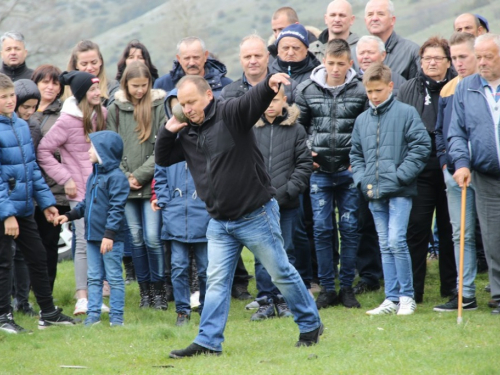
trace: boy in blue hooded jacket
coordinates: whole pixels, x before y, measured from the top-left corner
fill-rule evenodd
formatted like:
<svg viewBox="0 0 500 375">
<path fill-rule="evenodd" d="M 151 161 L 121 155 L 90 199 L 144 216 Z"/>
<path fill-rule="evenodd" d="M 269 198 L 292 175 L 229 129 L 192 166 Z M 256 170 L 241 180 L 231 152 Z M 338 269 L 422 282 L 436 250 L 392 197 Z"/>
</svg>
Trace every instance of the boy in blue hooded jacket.
<svg viewBox="0 0 500 375">
<path fill-rule="evenodd" d="M 122 326 L 125 300 L 125 290 L 121 264 L 124 248 L 124 210 L 130 187 L 127 179 L 119 167 L 123 152 L 123 141 L 117 133 L 110 131 L 102 131 L 89 134 L 91 145 L 88 153 L 93 166 L 93 171 L 87 181 L 85 199 L 72 210 L 64 215 L 59 216 L 53 221 L 55 225 L 82 218 L 85 220 L 85 237 L 87 241 L 88 276 L 88 306 L 87 317 L 84 323 L 88 327 L 100 322 L 100 318 L 102 302 L 102 288 L 105 274 L 111 289 L 110 298 L 110 312 L 109 317 L 111 326 Z"/>
</svg>

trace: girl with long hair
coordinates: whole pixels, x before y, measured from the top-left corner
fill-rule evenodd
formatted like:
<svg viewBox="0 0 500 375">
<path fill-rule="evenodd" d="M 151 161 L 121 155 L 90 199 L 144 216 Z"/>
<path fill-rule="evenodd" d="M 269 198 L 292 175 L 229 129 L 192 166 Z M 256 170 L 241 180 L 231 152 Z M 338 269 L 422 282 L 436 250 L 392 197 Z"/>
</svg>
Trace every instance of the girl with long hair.
<svg viewBox="0 0 500 375">
<path fill-rule="evenodd" d="M 131 190 L 125 208 L 125 213 L 132 240 L 132 254 L 137 280 L 139 284 L 141 297 L 140 307 L 151 307 L 164 310 L 168 308 L 165 298 L 164 254 L 160 237 L 161 231 L 161 213 L 153 211 L 149 203 L 151 196 L 151 183 L 154 173 L 154 150 L 156 134 L 165 121 L 164 100 L 167 94 L 162 90 L 152 89 L 152 78 L 149 68 L 143 63 L 139 61 L 134 61 L 127 65 L 121 80 L 121 89 L 115 93 L 115 102 L 108 108 L 107 128 L 118 133 L 124 141 L 124 149 L 122 161 L 120 167 L 128 179 Z"/>
</svg>

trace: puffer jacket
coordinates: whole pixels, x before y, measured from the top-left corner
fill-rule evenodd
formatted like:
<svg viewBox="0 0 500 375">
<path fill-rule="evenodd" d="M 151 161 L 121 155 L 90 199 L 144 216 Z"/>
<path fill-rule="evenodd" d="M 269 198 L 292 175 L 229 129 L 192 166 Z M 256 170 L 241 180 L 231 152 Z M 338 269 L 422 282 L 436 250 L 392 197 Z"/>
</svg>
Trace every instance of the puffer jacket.
<svg viewBox="0 0 500 375">
<path fill-rule="evenodd" d="M 242 78 L 239 79 L 224 87 L 220 94 L 219 98 L 223 100 L 240 97 L 253 87 L 248 83 L 246 78 L 244 72 Z M 291 79 L 289 85 L 284 86 L 285 94 L 287 98 L 287 103 L 290 105 L 294 104 L 295 100 L 295 91 L 298 85 L 295 80 Z"/>
<path fill-rule="evenodd" d="M 24 217 L 32 215 L 34 211 L 33 197 L 42 210 L 55 205 L 56 201 L 44 180 L 36 161 L 35 152 L 29 129 L 28 124 L 14 113 L 11 118 L 0 115 L 0 222 L 11 216 Z"/>
<path fill-rule="evenodd" d="M 63 186 L 71 177 L 77 186 L 77 196 L 72 198 L 67 197 L 68 200 L 75 201 L 80 201 L 84 199 L 85 195 L 85 187 L 87 179 L 92 171 L 92 165 L 89 160 L 88 151 L 90 147 L 90 142 L 86 139 L 83 127 L 83 116 L 82 112 L 78 106 L 76 99 L 72 96 L 65 100 L 59 117 L 56 122 L 43 138 L 39 145 L 37 154 L 40 165 L 47 174 L 58 184 Z M 61 162 L 54 156 L 59 149 L 61 157 Z M 105 108 L 101 107 L 104 117 L 107 113 Z M 94 118 L 93 125 L 93 130 L 96 131 L 95 116 Z"/>
<path fill-rule="evenodd" d="M 167 167 L 155 166 L 155 179 L 154 190 L 158 200 L 157 204 L 162 208 L 162 216 L 163 222 L 161 236 L 162 240 L 174 240 L 185 243 L 192 243 L 207 242 L 206 233 L 210 217 L 206 209 L 205 203 L 198 197 L 192 176 L 187 166 L 187 162 L 180 162 Z"/>
<path fill-rule="evenodd" d="M 37 121 L 43 138 L 52 127 L 60 116 L 60 112 L 62 108 L 62 103 L 59 99 L 55 99 L 44 111 L 38 111 L 33 114 L 32 118 Z M 64 186 L 58 184 L 41 168 L 44 177 L 47 184 L 50 188 L 55 197 L 58 206 L 69 206 L 69 204 L 64 191 Z M 58 162 L 61 162 L 60 152 L 56 151 L 54 155 Z"/>
<path fill-rule="evenodd" d="M 305 59 L 299 62 L 286 62 L 277 57 L 270 66 L 269 69 L 269 74 L 280 73 L 286 73 L 294 80 L 299 84 L 310 78 L 311 72 L 318 66 L 322 64 L 309 50 Z"/>
<path fill-rule="evenodd" d="M 322 62 L 324 58 L 325 50 L 329 40 L 329 33 L 328 28 L 323 30 L 319 36 L 317 41 L 310 43 L 309 47 L 309 51 L 312 52 L 319 61 Z M 346 40 L 351 50 L 351 55 L 354 56 L 356 55 L 356 46 L 360 37 L 356 34 L 351 32 Z"/>
<path fill-rule="evenodd" d="M 120 167 L 127 178 L 132 174 L 143 188 L 137 190 L 131 190 L 128 198 L 145 198 L 149 199 L 151 196 L 151 184 L 154 174 L 154 152 L 156 137 L 159 128 L 165 124 L 165 112 L 163 104 L 166 94 L 163 90 L 153 89 L 151 92 L 152 102 L 151 133 L 149 139 L 141 143 L 135 130 L 137 126 L 137 122 L 134 118 L 134 106 L 126 98 L 124 91 L 120 90 L 115 93 L 115 102 L 108 108 L 107 129 L 118 133 L 121 137 L 124 143 L 124 151 Z"/>
<path fill-rule="evenodd" d="M 320 166 L 319 170 L 326 173 L 340 172 L 349 168 L 349 153 L 351 146 L 351 135 L 355 120 L 366 108 L 367 102 L 366 90 L 352 67 L 349 71 L 345 84 L 336 88 L 330 88 L 326 86 L 326 68 L 322 65 L 314 70 L 310 79 L 297 86 L 296 101 L 301 113 L 299 123 L 305 127 L 309 135 L 309 147 L 318 154 L 314 159 Z"/>
<path fill-rule="evenodd" d="M 253 129 L 259 149 L 263 156 L 267 171 L 271 178 L 271 184 L 276 190 L 276 199 L 281 209 L 290 209 L 300 207 L 299 195 L 307 189 L 313 168 L 311 153 L 307 146 L 307 135 L 303 127 L 296 123 L 300 114 L 297 105 L 284 107 L 282 115 L 277 117 L 271 125 L 263 114 Z"/>
<path fill-rule="evenodd" d="M 488 102 L 480 75 L 474 74 L 463 79 L 456 88 L 453 101 L 453 110 L 448 135 L 448 152 L 456 169 L 465 167 L 496 178 L 500 178 L 500 147 L 498 143 L 500 129 L 494 123 L 492 113 Z"/>
<path fill-rule="evenodd" d="M 121 139 L 116 133 L 108 131 L 103 131 L 89 134 L 90 140 L 101 162 L 93 165 L 93 173 L 89 176 L 86 187 L 85 199 L 78 204 L 74 209 L 65 214 L 70 220 L 85 218 L 85 240 L 90 241 L 100 241 L 104 238 L 123 242 L 125 238 L 125 206 L 130 188 L 127 179 L 118 168 L 123 152 L 123 143 Z"/>
<path fill-rule="evenodd" d="M 208 58 L 205 64 L 204 69 L 205 73 L 204 77 L 209 84 L 213 92 L 220 92 L 222 88 L 232 82 L 232 80 L 226 77 L 227 69 L 225 65 L 216 59 Z M 171 71 L 167 74 L 157 79 L 154 84 L 154 89 L 162 89 L 168 93 L 173 90 L 180 79 L 185 76 L 185 73 L 177 60 L 175 60 Z"/>
<path fill-rule="evenodd" d="M 397 101 L 391 96 L 388 100 L 377 107 L 372 107 L 359 116 L 355 124 L 352 136 L 352 145 L 350 156 L 354 181 L 367 200 L 385 199 L 392 197 L 411 197 L 417 195 L 417 188 L 416 179 L 424 167 L 430 154 L 431 144 L 430 138 L 416 110 L 411 106 Z"/>
</svg>

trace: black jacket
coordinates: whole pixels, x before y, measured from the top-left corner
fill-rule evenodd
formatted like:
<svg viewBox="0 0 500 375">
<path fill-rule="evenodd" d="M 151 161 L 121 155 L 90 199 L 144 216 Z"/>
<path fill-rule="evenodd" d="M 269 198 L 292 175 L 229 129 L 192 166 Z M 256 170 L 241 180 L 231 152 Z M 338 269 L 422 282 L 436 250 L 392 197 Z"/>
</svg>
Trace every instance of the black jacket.
<svg viewBox="0 0 500 375">
<path fill-rule="evenodd" d="M 194 180 L 199 197 L 204 201 L 211 216 L 216 219 L 238 219 L 268 202 L 276 193 L 265 167 L 262 155 L 258 148 L 252 128 L 270 104 L 276 93 L 268 85 L 269 77 L 254 87 L 241 97 L 222 101 L 215 99 L 207 106 L 205 120 L 201 125 L 189 124 L 177 134 L 171 133 L 163 127 L 159 131 L 155 147 L 155 163 L 161 166 L 167 166 L 186 160 Z"/>
<path fill-rule="evenodd" d="M 33 70 L 28 68 L 25 63 L 23 63 L 18 66 L 14 68 L 12 68 L 8 66 L 4 63 L 2 61 L 2 65 L 0 68 L 0 73 L 2 73 L 6 75 L 14 82 L 20 79 L 31 79 L 31 77 L 34 71 Z"/>
<path fill-rule="evenodd" d="M 299 84 L 310 78 L 309 77 L 313 69 L 321 64 L 319 60 L 317 60 L 313 53 L 308 51 L 308 53 L 305 59 L 299 62 L 286 62 L 277 57 L 277 59 L 270 65 L 269 69 L 271 74 L 276 73 L 286 73 L 294 80 Z"/>
<path fill-rule="evenodd" d="M 236 98 L 241 96 L 247 92 L 252 86 L 248 82 L 243 72 L 243 77 L 229 84 L 223 88 L 219 98 L 224 100 L 232 98 Z M 295 101 L 295 91 L 298 85 L 295 80 L 291 79 L 291 84 L 284 87 L 287 98 L 287 104 L 292 105 Z"/>
<path fill-rule="evenodd" d="M 313 167 L 311 153 L 306 144 L 307 135 L 303 127 L 296 124 L 300 111 L 297 106 L 284 107 L 282 116 L 278 116 L 271 125 L 263 114 L 253 129 L 258 146 L 263 156 L 267 171 L 271 178 L 271 184 L 277 190 L 276 198 L 281 209 L 290 209 L 300 207 L 299 194 L 303 193 L 308 186 Z"/>
<path fill-rule="evenodd" d="M 310 79 L 299 85 L 296 92 L 296 103 L 302 112 L 298 122 L 305 127 L 309 135 L 311 150 L 319 154 L 314 158 L 320 167 L 320 171 L 329 173 L 345 171 L 350 166 L 349 155 L 351 145 L 351 136 L 355 120 L 367 108 L 367 98 L 365 89 L 360 79 L 351 67 L 351 79 L 344 85 L 336 89 L 326 88 L 320 81 L 322 76 L 325 80 L 325 69 L 323 65 L 316 69 Z"/>
</svg>

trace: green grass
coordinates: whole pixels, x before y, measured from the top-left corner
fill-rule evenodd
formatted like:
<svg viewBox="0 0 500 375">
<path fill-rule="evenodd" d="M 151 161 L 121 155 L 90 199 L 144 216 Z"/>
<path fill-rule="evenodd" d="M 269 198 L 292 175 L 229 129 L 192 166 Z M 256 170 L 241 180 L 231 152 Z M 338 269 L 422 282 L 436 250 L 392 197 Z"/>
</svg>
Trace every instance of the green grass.
<svg viewBox="0 0 500 375">
<path fill-rule="evenodd" d="M 35 319 L 17 315 L 16 323 L 33 330 L 33 335 L 14 335 L 0 334 L 1 374 L 218 374 L 491 374 L 498 374 L 500 366 L 498 356 L 500 345 L 498 337 L 499 316 L 491 316 L 487 303 L 489 295 L 482 290 L 487 282 L 487 275 L 479 275 L 477 280 L 479 309 L 474 312 L 465 312 L 463 325 L 458 326 L 456 313 L 436 313 L 431 310 L 433 306 L 444 301 L 438 296 L 439 286 L 436 261 L 432 261 L 429 268 L 424 305 L 419 305 L 415 315 L 402 317 L 394 316 L 368 317 L 365 311 L 378 305 L 385 298 L 382 291 L 360 296 L 361 309 L 351 310 L 337 307 L 319 311 L 326 328 L 318 346 L 298 349 L 293 346 L 298 336 L 298 329 L 291 319 L 275 319 L 262 322 L 249 322 L 251 312 L 244 310 L 245 302 L 233 300 L 225 335 L 224 352 L 221 357 L 200 357 L 191 359 L 173 360 L 168 358 L 169 350 L 186 347 L 196 336 L 200 316 L 194 314 L 188 327 L 175 327 L 175 309 L 172 303 L 167 312 L 143 311 L 138 308 L 139 295 L 137 284 L 127 285 L 125 321 L 126 327 L 110 329 L 106 315 L 101 324 L 90 329 L 81 325 L 73 328 L 56 327 L 42 331 L 37 330 Z M 72 313 L 74 286 L 72 262 L 60 263 L 55 291 L 56 303 L 64 308 L 66 313 Z M 244 259 L 249 270 L 253 269 L 250 253 L 244 252 Z M 63 369 L 60 365 L 75 365 L 88 367 L 80 370 Z M 250 291 L 255 294 L 255 284 L 252 280 Z"/>
</svg>

